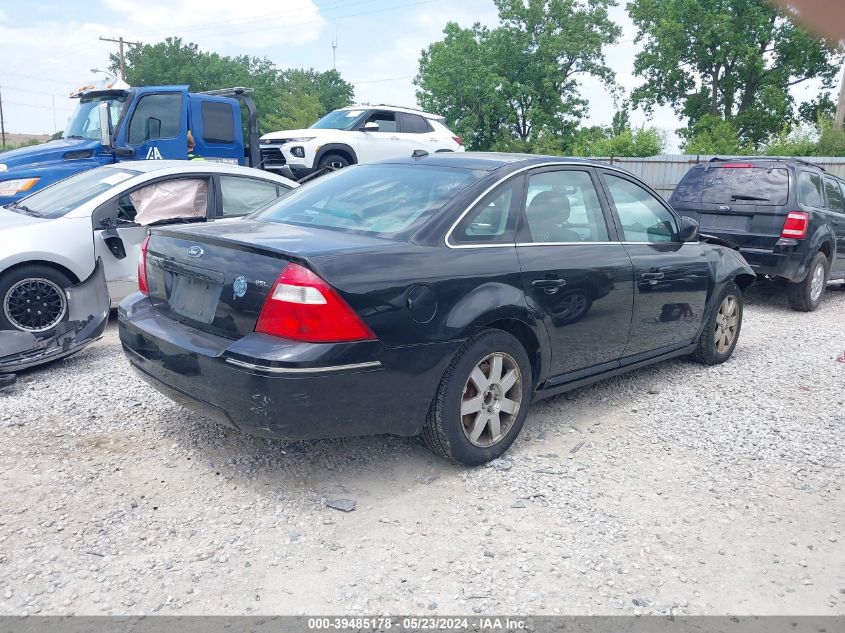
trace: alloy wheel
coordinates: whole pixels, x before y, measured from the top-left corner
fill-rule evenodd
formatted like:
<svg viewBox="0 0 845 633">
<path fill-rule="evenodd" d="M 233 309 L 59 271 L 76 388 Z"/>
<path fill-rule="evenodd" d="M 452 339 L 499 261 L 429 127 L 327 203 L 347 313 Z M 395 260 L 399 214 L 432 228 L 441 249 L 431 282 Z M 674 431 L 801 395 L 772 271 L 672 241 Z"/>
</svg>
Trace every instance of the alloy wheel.
<svg viewBox="0 0 845 633">
<path fill-rule="evenodd" d="M 823 264 L 818 264 L 813 271 L 811 280 L 810 293 L 811 301 L 816 302 L 819 298 L 823 290 L 825 283 L 825 272 Z"/>
<path fill-rule="evenodd" d="M 722 302 L 716 315 L 715 336 L 715 348 L 718 353 L 723 354 L 729 350 L 735 339 L 737 334 L 739 322 L 738 312 L 739 308 L 739 303 L 737 299 L 734 295 L 728 295 Z"/>
<path fill-rule="evenodd" d="M 67 309 L 67 300 L 65 291 L 52 280 L 41 278 L 26 278 L 12 285 L 4 297 L 3 306 L 5 317 L 17 329 L 34 333 L 46 331 L 58 324 L 65 316 Z"/>
<path fill-rule="evenodd" d="M 464 387 L 461 405 L 461 417 L 463 430 L 470 443 L 479 447 L 491 447 L 503 439 L 507 434 L 516 420 L 522 400 L 522 379 L 519 367 L 514 359 L 506 353 L 496 352 L 483 358 L 472 371 Z"/>
</svg>

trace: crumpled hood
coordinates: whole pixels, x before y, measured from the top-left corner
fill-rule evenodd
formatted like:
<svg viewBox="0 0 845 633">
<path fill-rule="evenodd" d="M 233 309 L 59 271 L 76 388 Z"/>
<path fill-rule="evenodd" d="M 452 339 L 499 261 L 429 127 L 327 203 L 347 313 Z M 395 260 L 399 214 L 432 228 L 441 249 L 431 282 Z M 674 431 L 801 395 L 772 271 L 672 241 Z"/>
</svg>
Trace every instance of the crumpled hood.
<svg viewBox="0 0 845 633">
<path fill-rule="evenodd" d="M 0 153 L 0 164 L 5 165 L 7 170 L 0 171 L 0 179 L 7 179 L 15 176 L 15 171 L 23 167 L 28 171 L 32 169 L 42 167 L 44 163 L 53 163 L 64 160 L 69 152 L 90 151 L 95 155 L 101 148 L 101 144 L 96 140 L 73 139 L 58 139 L 43 144 L 20 148 Z"/>
<path fill-rule="evenodd" d="M 303 138 L 312 137 L 316 138 L 332 136 L 336 136 L 339 130 L 333 129 L 328 129 L 306 128 L 307 129 L 289 130 L 277 131 L 266 134 L 261 137 L 260 141 L 266 141 L 293 138 Z"/>
</svg>

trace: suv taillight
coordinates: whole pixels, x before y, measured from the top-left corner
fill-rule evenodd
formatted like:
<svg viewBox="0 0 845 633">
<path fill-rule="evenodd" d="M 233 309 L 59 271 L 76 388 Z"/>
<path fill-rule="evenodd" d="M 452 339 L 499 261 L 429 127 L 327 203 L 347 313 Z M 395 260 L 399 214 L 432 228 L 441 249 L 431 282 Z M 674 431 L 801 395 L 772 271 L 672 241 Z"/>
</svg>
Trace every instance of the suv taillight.
<svg viewBox="0 0 845 633">
<path fill-rule="evenodd" d="M 806 237 L 809 223 L 809 213 L 801 211 L 790 211 L 787 216 L 782 229 L 781 236 L 783 238 L 802 239 Z"/>
<path fill-rule="evenodd" d="M 461 136 L 452 136 L 453 140 L 460 146 L 464 146 L 464 142 Z"/>
<path fill-rule="evenodd" d="M 148 288 L 146 264 L 148 244 L 151 236 L 147 235 L 142 244 L 138 264 L 138 290 L 144 294 L 149 294 Z"/>
<path fill-rule="evenodd" d="M 293 340 L 316 343 L 329 342 L 345 342 L 375 339 L 374 334 L 338 293 L 317 275 L 303 266 L 291 262 L 281 273 L 271 289 L 258 318 L 255 331 Z"/>
</svg>

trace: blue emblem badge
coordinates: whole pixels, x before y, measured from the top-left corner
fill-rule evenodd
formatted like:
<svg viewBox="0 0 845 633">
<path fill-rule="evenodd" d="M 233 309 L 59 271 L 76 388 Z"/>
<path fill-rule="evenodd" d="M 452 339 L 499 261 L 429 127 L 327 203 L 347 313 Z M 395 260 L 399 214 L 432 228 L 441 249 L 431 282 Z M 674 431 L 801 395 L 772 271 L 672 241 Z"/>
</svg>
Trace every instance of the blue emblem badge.
<svg viewBox="0 0 845 633">
<path fill-rule="evenodd" d="M 242 275 L 236 278 L 233 283 L 233 287 L 234 297 L 236 299 L 244 297 L 247 291 L 247 282 L 245 277 Z"/>
</svg>

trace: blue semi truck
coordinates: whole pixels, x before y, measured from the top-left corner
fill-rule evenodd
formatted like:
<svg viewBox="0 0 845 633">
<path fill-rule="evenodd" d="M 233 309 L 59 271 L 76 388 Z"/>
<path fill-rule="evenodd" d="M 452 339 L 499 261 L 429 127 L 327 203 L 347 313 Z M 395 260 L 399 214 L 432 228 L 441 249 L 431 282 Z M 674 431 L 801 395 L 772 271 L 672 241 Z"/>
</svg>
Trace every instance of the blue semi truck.
<svg viewBox="0 0 845 633">
<path fill-rule="evenodd" d="M 55 182 L 82 171 L 110 163 L 139 160 L 188 158 L 187 137 L 189 130 L 196 143 L 195 153 L 207 160 L 260 167 L 259 137 L 256 108 L 246 89 L 236 88 L 198 93 L 190 93 L 187 86 L 163 86 L 131 87 L 118 79 L 82 86 L 72 95 L 78 102 L 61 139 L 0 153 L 0 205 L 6 205 Z"/>
</svg>

